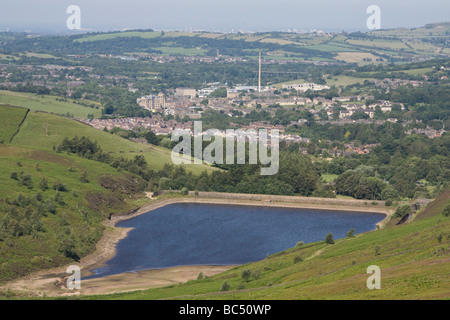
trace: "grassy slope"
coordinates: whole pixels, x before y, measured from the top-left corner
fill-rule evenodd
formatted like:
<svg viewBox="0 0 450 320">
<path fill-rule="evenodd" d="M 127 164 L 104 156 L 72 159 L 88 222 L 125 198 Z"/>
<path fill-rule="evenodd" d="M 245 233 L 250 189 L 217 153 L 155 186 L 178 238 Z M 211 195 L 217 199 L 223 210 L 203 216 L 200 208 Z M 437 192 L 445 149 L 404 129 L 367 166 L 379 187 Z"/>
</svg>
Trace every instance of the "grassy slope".
<svg viewBox="0 0 450 320">
<path fill-rule="evenodd" d="M 0 141 L 3 141 L 4 143 L 8 143 L 13 135 L 17 130 L 19 125 L 24 117 L 26 113 L 27 109 L 23 108 L 16 108 L 4 106 L 0 105 L 0 129 L 1 127 L 0 136 Z"/>
<path fill-rule="evenodd" d="M 190 281 L 184 284 L 162 288 L 98 297 L 84 297 L 88 299 L 251 299 L 430 299 L 448 299 L 450 284 L 449 270 L 450 254 L 450 219 L 441 215 L 440 207 L 444 204 L 450 204 L 450 198 L 448 194 L 439 200 L 440 206 L 425 218 L 403 225 L 361 234 L 353 238 L 337 240 L 335 244 L 329 246 L 323 242 L 311 243 L 275 254 L 261 261 L 237 267 L 208 279 Z M 370 275 L 365 272 L 370 265 L 378 265 L 381 269 L 381 290 L 368 290 L 365 283 Z M 245 283 L 240 275 L 244 269 L 259 270 L 260 277 Z M 225 280 L 231 285 L 231 291 L 221 293 L 220 288 Z M 303 262 L 294 263 L 295 256 L 302 256 Z M 244 282 L 245 289 L 237 290 L 238 286 Z M 442 234 L 442 243 L 438 243 L 438 234 Z"/>
<path fill-rule="evenodd" d="M 87 118 L 88 114 L 92 114 L 97 118 L 101 116 L 101 110 L 84 106 L 74 103 L 74 100 L 67 99 L 69 100 L 67 102 L 61 101 L 57 101 L 55 96 L 44 96 L 28 93 L 24 93 L 0 90 L 0 105 L 5 104 L 27 108 L 34 111 L 43 111 L 56 114 L 64 115 L 68 113 L 72 114 L 77 118 Z"/>
<path fill-rule="evenodd" d="M 117 194 L 101 186 L 100 179 L 105 176 L 113 176 L 121 179 L 124 186 L 129 182 L 132 175 L 118 171 L 108 165 L 64 153 L 59 154 L 53 151 L 52 147 L 59 144 L 64 137 L 87 136 L 96 141 L 102 146 L 103 150 L 118 155 L 126 155 L 133 156 L 142 150 L 149 160 L 150 166 L 154 168 L 163 166 L 165 162 L 171 163 L 170 150 L 140 145 L 72 120 L 41 112 L 30 112 L 11 144 L 0 145 L 0 219 L 0 282 L 43 269 L 72 262 L 58 251 L 61 239 L 67 236 L 75 239 L 77 255 L 83 256 L 91 252 L 102 233 L 103 227 L 101 223 L 110 213 L 127 211 L 141 203 L 142 194 L 129 195 Z M 57 204 L 56 214 L 46 213 L 39 218 L 43 224 L 45 231 L 19 237 L 14 237 L 2 230 L 2 219 L 13 206 L 13 202 L 20 193 L 31 199 L 41 192 L 43 203 L 56 195 L 53 185 L 58 180 L 68 187 L 68 192 L 61 192 L 64 204 Z M 1 106 L 2 120 L 9 126 L 0 126 L 0 136 L 8 136 L 16 129 L 23 118 L 23 109 Z M 30 175 L 33 184 L 32 189 L 22 185 L 10 177 L 12 172 Z M 38 187 L 42 178 L 47 178 L 49 189 L 43 191 Z M 16 207 L 20 215 L 16 217 L 20 224 L 27 209 Z M 81 182 L 79 178 L 83 172 L 87 173 L 88 183 Z M 36 210 L 34 203 L 30 209 Z"/>
<path fill-rule="evenodd" d="M 150 145 L 142 145 L 102 131 L 81 123 L 51 114 L 36 112 L 30 112 L 20 131 L 13 140 L 13 144 L 46 150 L 52 150 L 53 146 L 60 144 L 65 137 L 71 138 L 77 135 L 78 137 L 87 136 L 98 143 L 101 147 L 103 151 L 111 153 L 117 156 L 129 157 L 133 157 L 138 154 L 143 154 L 152 169 L 157 170 L 161 169 L 165 163 L 172 164 L 171 151 L 167 149 Z M 195 173 L 200 173 L 204 170 L 215 170 L 211 167 L 206 165 L 190 165 L 185 168 Z"/>
<path fill-rule="evenodd" d="M 0 213 L 0 282 L 18 277 L 41 269 L 69 263 L 74 260 L 66 257 L 59 251 L 61 240 L 66 237 L 74 240 L 76 252 L 79 256 L 83 256 L 91 252 L 95 247 L 95 243 L 100 238 L 103 227 L 101 223 L 111 212 L 123 212 L 135 206 L 134 199 L 124 200 L 121 195 L 115 194 L 100 185 L 99 178 L 108 175 L 112 175 L 128 181 L 130 175 L 118 171 L 105 164 L 80 158 L 74 155 L 58 154 L 51 151 L 34 149 L 15 145 L 0 145 Z M 45 231 L 35 232 L 18 237 L 11 236 L 9 232 L 9 226 L 7 222 L 7 231 L 2 230 L 1 223 L 8 211 L 10 219 L 15 217 L 21 226 L 26 227 L 24 217 L 30 212 L 37 212 L 37 206 L 33 200 L 30 205 L 23 208 L 13 205 L 13 201 L 21 194 L 31 200 L 40 192 L 44 203 L 55 196 L 56 192 L 52 187 L 56 181 L 62 182 L 69 190 L 60 193 L 64 203 L 57 203 L 55 215 L 49 212 L 40 214 L 39 219 L 42 223 Z M 10 176 L 12 172 L 21 172 L 25 175 L 31 175 L 32 188 L 20 184 Z M 47 190 L 40 190 L 39 185 L 44 177 L 49 187 Z M 88 183 L 83 183 L 79 179 L 83 172 L 87 173 Z M 13 207 L 16 211 L 15 215 L 10 211 Z M 88 196 L 95 196 L 89 200 Z"/>
</svg>

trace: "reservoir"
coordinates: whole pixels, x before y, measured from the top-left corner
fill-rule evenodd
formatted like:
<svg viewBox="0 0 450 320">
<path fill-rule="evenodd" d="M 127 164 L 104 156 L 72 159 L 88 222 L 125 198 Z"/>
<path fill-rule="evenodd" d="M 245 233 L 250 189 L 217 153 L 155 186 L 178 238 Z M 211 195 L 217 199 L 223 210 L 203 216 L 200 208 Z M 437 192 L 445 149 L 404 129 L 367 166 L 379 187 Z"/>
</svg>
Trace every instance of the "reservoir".
<svg viewBox="0 0 450 320">
<path fill-rule="evenodd" d="M 118 227 L 135 228 L 128 233 L 127 237 L 118 243 L 115 257 L 106 262 L 105 266 L 93 270 L 94 274 L 86 279 L 106 276 L 126 272 L 191 265 L 228 265 L 243 264 L 264 259 L 268 255 L 294 247 L 299 240 L 306 243 L 324 240 L 327 233 L 332 232 L 334 239 L 344 238 L 350 229 L 355 228 L 355 234 L 374 230 L 377 223 L 386 216 L 378 213 L 336 211 L 309 209 L 213 204 L 178 203 L 165 206 L 117 224 Z"/>
</svg>

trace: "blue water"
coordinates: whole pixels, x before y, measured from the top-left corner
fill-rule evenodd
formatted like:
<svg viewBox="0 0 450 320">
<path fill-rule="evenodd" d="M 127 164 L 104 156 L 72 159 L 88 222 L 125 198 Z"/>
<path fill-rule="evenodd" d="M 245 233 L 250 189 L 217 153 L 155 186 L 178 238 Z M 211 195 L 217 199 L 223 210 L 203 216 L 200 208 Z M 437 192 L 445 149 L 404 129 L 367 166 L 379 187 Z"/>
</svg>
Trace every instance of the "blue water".
<svg viewBox="0 0 450 320">
<path fill-rule="evenodd" d="M 94 275 L 86 278 L 95 278 L 119 273 L 186 265 L 225 265 L 242 264 L 260 260 L 271 254 L 279 252 L 295 246 L 299 240 L 307 243 L 323 240 L 330 231 L 335 239 L 344 238 L 350 229 L 354 228 L 356 234 L 375 229 L 377 223 L 383 219 L 384 215 L 377 213 L 368 213 L 268 207 L 206 204 L 172 204 L 149 212 L 129 220 L 120 222 L 117 226 L 135 228 L 129 232 L 127 237 L 118 243 L 116 256 L 103 267 L 93 270 Z"/>
</svg>

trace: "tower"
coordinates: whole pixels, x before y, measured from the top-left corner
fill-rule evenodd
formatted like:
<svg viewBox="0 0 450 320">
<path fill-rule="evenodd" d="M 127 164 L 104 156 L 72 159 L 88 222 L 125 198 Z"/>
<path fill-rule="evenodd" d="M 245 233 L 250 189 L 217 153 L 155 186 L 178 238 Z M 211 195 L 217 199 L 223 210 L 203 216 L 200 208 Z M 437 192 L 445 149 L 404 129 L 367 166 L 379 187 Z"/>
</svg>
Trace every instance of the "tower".
<svg viewBox="0 0 450 320">
<path fill-rule="evenodd" d="M 261 52 L 259 52 L 259 70 L 258 85 L 258 93 L 262 92 L 261 91 Z"/>
</svg>

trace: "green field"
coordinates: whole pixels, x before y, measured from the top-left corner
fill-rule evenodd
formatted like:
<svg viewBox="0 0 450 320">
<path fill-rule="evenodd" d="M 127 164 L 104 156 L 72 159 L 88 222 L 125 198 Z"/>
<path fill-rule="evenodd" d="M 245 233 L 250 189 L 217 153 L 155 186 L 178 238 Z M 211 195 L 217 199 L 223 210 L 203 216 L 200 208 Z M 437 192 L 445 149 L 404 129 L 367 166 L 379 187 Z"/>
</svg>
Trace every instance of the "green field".
<svg viewBox="0 0 450 320">
<path fill-rule="evenodd" d="M 321 176 L 324 182 L 328 183 L 333 181 L 337 179 L 338 175 L 336 174 L 330 174 L 326 173 L 328 174 L 321 174 Z"/>
<path fill-rule="evenodd" d="M 0 141 L 3 141 L 3 143 L 9 143 L 9 142 L 13 135 L 18 129 L 19 124 L 20 124 L 26 115 L 27 109 L 23 108 L 12 107 L 4 106 L 0 105 Z"/>
<path fill-rule="evenodd" d="M 145 157 L 151 169 L 158 170 L 163 169 L 164 163 L 172 164 L 171 154 L 171 150 L 161 147 L 139 144 L 112 134 L 91 127 L 82 123 L 54 115 L 36 112 L 30 112 L 19 133 L 13 140 L 13 145 L 23 146 L 45 150 L 52 150 L 53 146 L 60 144 L 65 137 L 69 138 L 87 136 L 92 140 L 98 142 L 104 152 L 127 158 L 133 158 L 136 154 L 141 154 Z M 204 170 L 211 171 L 216 169 L 207 165 L 187 165 L 186 169 L 196 174 L 200 173 Z"/>
<path fill-rule="evenodd" d="M 124 32 L 112 33 L 100 34 L 92 36 L 85 37 L 78 39 L 74 40 L 77 42 L 87 42 L 94 41 L 109 40 L 114 39 L 120 37 L 132 37 L 151 38 L 155 38 L 161 35 L 161 32 L 144 32 L 133 31 L 129 32 Z"/>
<path fill-rule="evenodd" d="M 0 105 L 4 104 L 27 108 L 33 111 L 43 111 L 61 115 L 65 115 L 68 113 L 72 115 L 76 118 L 87 118 L 89 114 L 93 114 L 97 118 L 101 116 L 101 108 L 92 108 L 74 103 L 76 100 L 67 99 L 67 102 L 63 101 L 57 101 L 57 96 L 42 96 L 34 94 L 0 90 Z M 93 102 L 88 102 L 90 103 L 97 104 Z"/>
<path fill-rule="evenodd" d="M 164 55 L 176 55 L 193 56 L 204 55 L 206 51 L 206 50 L 199 48 L 188 48 L 176 47 L 172 47 L 166 46 L 168 47 L 156 47 L 153 49 L 161 51 Z"/>
<path fill-rule="evenodd" d="M 271 299 L 275 300 L 344 299 L 358 300 L 375 299 L 449 299 L 450 278 L 449 271 L 450 218 L 440 214 L 444 205 L 450 204 L 450 191 L 439 198 L 436 205 L 430 203 L 431 213 L 424 210 L 414 216 L 413 222 L 398 226 L 393 226 L 348 238 L 335 240 L 335 244 L 327 244 L 323 241 L 298 246 L 270 256 L 261 261 L 236 267 L 218 275 L 205 279 L 189 281 L 183 284 L 134 292 L 99 296 L 85 296 L 84 299 L 175 299 L 202 300 L 211 299 L 238 300 Z M 366 285 L 368 277 L 367 268 L 373 264 L 381 268 L 381 290 L 369 290 Z M 248 281 L 244 280 L 241 275 L 244 270 L 250 270 L 252 275 Z M 230 291 L 221 291 L 222 285 L 226 280 L 230 286 Z M 422 214 L 427 215 L 420 219 Z"/>
</svg>

